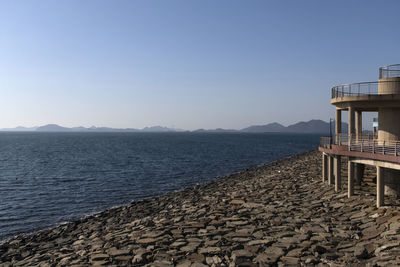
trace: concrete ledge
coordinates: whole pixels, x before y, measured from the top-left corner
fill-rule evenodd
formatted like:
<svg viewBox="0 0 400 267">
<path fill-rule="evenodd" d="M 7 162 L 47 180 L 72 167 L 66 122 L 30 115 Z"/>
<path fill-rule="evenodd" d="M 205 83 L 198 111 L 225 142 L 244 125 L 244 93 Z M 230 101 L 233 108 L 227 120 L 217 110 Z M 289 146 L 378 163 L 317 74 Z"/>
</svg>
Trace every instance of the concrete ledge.
<svg viewBox="0 0 400 267">
<path fill-rule="evenodd" d="M 349 96 L 339 97 L 331 99 L 331 104 L 332 104 L 341 109 L 346 109 L 350 106 L 361 108 L 372 111 L 376 110 L 380 107 L 395 108 L 400 108 L 400 94 L 385 94 L 377 95 L 379 94 L 372 95 Z"/>
<path fill-rule="evenodd" d="M 319 151 L 329 154 L 344 156 L 357 158 L 364 159 L 369 159 L 378 161 L 395 163 L 400 164 L 400 156 L 387 155 L 379 154 L 375 154 L 366 152 L 350 151 L 348 150 L 348 146 L 346 146 L 332 145 L 331 148 L 318 147 Z"/>
</svg>

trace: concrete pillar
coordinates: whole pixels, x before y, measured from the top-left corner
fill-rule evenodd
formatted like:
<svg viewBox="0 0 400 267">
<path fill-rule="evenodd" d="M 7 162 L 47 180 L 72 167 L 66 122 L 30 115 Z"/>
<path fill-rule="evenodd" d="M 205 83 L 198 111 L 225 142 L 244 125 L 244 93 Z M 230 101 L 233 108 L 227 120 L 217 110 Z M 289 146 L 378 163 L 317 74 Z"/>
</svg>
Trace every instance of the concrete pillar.
<svg viewBox="0 0 400 267">
<path fill-rule="evenodd" d="M 354 163 L 349 160 L 348 163 L 348 198 L 349 198 L 354 195 L 354 177 Z"/>
<path fill-rule="evenodd" d="M 333 156 L 328 156 L 328 183 L 329 185 L 333 184 L 334 180 L 334 163 Z"/>
<path fill-rule="evenodd" d="M 349 143 L 352 138 L 358 138 L 358 135 L 356 134 L 355 121 L 355 111 L 353 107 L 349 107 L 348 110 L 348 125 Z M 352 163 L 352 178 L 351 183 L 352 181 L 352 187 L 354 184 L 354 182 L 359 183 L 361 186 L 362 173 L 356 170 L 361 167 L 357 167 L 358 165 L 359 164 Z"/>
<path fill-rule="evenodd" d="M 361 139 L 362 135 L 362 111 L 356 111 L 355 123 L 356 129 L 355 128 L 356 132 L 356 135 L 358 139 Z"/>
<path fill-rule="evenodd" d="M 338 154 L 335 158 L 335 190 L 336 192 L 340 191 L 341 187 L 341 156 L 339 155 Z"/>
<path fill-rule="evenodd" d="M 342 131 L 341 126 L 342 126 L 341 111 L 340 109 L 336 109 L 335 127 L 336 144 L 338 144 L 339 139 L 339 135 L 340 135 Z"/>
<path fill-rule="evenodd" d="M 363 179 L 364 172 L 365 168 L 365 166 L 364 164 L 356 163 L 354 165 L 354 181 L 355 185 L 361 186 Z"/>
<path fill-rule="evenodd" d="M 400 115 L 400 108 L 387 108 L 383 107 L 379 108 L 378 115 L 379 126 L 378 129 L 378 140 L 392 141 L 400 139 L 400 125 L 399 121 Z M 400 172 L 392 169 L 385 168 L 381 170 L 382 174 L 385 178 L 384 189 L 384 193 L 387 195 L 391 195 L 396 197 L 400 197 Z M 400 94 L 400 76 L 395 78 L 388 78 L 380 79 L 378 85 L 378 94 Z"/>
<path fill-rule="evenodd" d="M 355 114 L 355 138 L 357 139 L 361 139 L 362 137 L 362 111 L 356 111 Z M 363 178 L 364 170 L 365 166 L 363 164 L 355 163 L 354 176 L 355 180 L 354 178 L 355 185 L 361 185 Z"/>
<path fill-rule="evenodd" d="M 327 154 L 326 156 L 323 152 L 322 155 L 322 180 L 323 184 L 327 179 L 328 173 L 328 165 Z"/>
<path fill-rule="evenodd" d="M 355 120 L 354 118 L 355 112 L 353 107 L 349 107 L 348 110 L 348 129 L 349 139 L 351 135 L 355 133 Z"/>
<path fill-rule="evenodd" d="M 377 202 L 377 206 L 378 208 L 384 205 L 384 175 L 382 171 L 384 169 L 381 167 L 377 167 Z"/>
</svg>

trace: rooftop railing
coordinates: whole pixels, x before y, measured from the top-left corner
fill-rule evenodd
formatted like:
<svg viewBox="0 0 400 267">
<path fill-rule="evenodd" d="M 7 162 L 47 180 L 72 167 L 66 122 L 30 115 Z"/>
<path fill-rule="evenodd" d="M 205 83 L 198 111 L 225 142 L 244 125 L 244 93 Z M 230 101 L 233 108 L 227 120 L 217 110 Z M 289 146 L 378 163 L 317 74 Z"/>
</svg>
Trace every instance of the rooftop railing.
<svg viewBox="0 0 400 267">
<path fill-rule="evenodd" d="M 382 67 L 379 68 L 379 79 L 386 78 L 391 78 L 400 77 L 400 64 L 393 64 L 395 65 L 390 65 Z"/>
<path fill-rule="evenodd" d="M 378 88 L 379 84 L 399 83 L 399 81 L 375 81 L 373 82 L 364 82 L 349 84 L 345 84 L 336 86 L 332 88 L 332 92 L 331 99 L 338 98 L 349 96 L 375 95 L 378 95 Z"/>
<path fill-rule="evenodd" d="M 336 86 L 332 88 L 332 98 L 336 98 L 350 96 L 356 96 L 365 95 L 378 94 L 378 82 L 360 82 L 362 83 L 345 84 Z"/>
</svg>

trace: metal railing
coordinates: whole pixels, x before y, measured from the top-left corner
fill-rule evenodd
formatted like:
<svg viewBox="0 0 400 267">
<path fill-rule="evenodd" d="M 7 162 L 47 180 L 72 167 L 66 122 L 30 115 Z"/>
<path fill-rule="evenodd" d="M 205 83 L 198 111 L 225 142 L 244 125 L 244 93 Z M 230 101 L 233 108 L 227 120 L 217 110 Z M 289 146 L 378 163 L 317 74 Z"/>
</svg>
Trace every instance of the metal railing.
<svg viewBox="0 0 400 267">
<path fill-rule="evenodd" d="M 348 150 L 351 151 L 363 152 L 367 153 L 387 155 L 400 156 L 400 141 L 396 140 L 379 140 L 371 134 L 363 135 L 359 136 L 353 135 L 350 137 L 346 134 L 341 134 L 331 137 L 320 137 L 320 147 L 331 148 L 331 144 L 340 145 L 344 145 L 348 146 Z"/>
<path fill-rule="evenodd" d="M 379 68 L 379 79 L 385 78 L 389 78 L 400 77 L 400 64 L 393 64 L 395 65 L 390 65 L 382 67 Z"/>
<path fill-rule="evenodd" d="M 388 155 L 399 156 L 400 154 L 400 141 L 392 141 L 372 140 L 350 140 L 349 151 L 367 152 L 368 153 L 379 154 Z"/>
<path fill-rule="evenodd" d="M 372 133 L 368 134 L 364 134 L 360 135 L 352 134 L 351 137 L 346 133 L 339 133 L 341 134 L 334 135 L 331 137 L 321 137 L 320 142 L 320 146 L 324 147 L 332 145 L 332 144 L 337 145 L 349 145 L 349 139 L 352 140 L 377 140 L 377 136 Z"/>
<path fill-rule="evenodd" d="M 378 90 L 379 84 L 399 83 L 399 81 L 375 81 L 373 82 L 365 82 L 349 84 L 345 84 L 336 86 L 331 89 L 331 99 L 338 98 L 349 96 L 375 95 L 378 95 Z"/>
<path fill-rule="evenodd" d="M 332 138 L 330 137 L 321 137 L 320 140 L 320 145 L 318 146 L 326 148 L 330 148 L 332 143 Z"/>
<path fill-rule="evenodd" d="M 336 86 L 332 88 L 332 98 L 336 98 L 350 96 L 356 96 L 365 95 L 378 94 L 378 83 L 377 81 L 375 82 L 365 82 L 349 84 L 345 84 Z"/>
<path fill-rule="evenodd" d="M 334 144 L 341 145 L 348 145 L 349 135 L 347 134 L 342 133 L 340 134 L 334 135 L 334 140 Z"/>
</svg>

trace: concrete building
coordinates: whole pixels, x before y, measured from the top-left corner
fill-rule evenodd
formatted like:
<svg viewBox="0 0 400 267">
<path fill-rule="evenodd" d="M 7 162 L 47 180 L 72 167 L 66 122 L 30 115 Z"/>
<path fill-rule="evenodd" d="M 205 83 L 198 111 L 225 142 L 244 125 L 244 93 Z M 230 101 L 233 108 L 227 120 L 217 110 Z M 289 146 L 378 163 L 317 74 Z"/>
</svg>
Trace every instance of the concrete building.
<svg viewBox="0 0 400 267">
<path fill-rule="evenodd" d="M 366 82 L 334 86 L 332 90 L 331 102 L 336 108 L 335 133 L 332 137 L 322 137 L 319 148 L 322 153 L 322 181 L 334 185 L 336 191 L 340 191 L 342 186 L 341 171 L 341 163 L 342 157 L 346 157 L 348 166 L 348 198 L 354 194 L 354 184 L 362 181 L 364 165 L 371 165 L 376 167 L 377 175 L 377 207 L 381 207 L 384 203 L 384 195 L 394 195 L 400 198 L 400 64 L 381 67 L 379 71 L 379 80 L 374 82 Z M 373 134 L 363 134 L 362 127 L 362 117 L 364 112 L 378 112 L 377 120 L 379 123 L 377 136 Z M 341 128 L 342 122 L 342 111 L 348 111 L 348 133 L 343 133 Z"/>
</svg>

